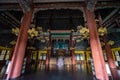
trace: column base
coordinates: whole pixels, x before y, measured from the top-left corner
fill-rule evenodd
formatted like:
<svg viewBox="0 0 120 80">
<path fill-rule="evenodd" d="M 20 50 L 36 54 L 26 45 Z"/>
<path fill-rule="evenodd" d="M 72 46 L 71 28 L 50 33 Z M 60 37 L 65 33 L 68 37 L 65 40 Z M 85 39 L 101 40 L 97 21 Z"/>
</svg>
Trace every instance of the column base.
<svg viewBox="0 0 120 80">
<path fill-rule="evenodd" d="M 18 78 L 9 78 L 9 80 L 20 80 L 20 77 L 16 77 Z"/>
<path fill-rule="evenodd" d="M 4 74 L 2 77 L 3 80 L 5 80 L 7 78 L 7 74 Z"/>
<path fill-rule="evenodd" d="M 120 78 L 117 71 L 117 68 L 110 68 L 113 79 L 114 80 L 120 80 Z"/>
</svg>

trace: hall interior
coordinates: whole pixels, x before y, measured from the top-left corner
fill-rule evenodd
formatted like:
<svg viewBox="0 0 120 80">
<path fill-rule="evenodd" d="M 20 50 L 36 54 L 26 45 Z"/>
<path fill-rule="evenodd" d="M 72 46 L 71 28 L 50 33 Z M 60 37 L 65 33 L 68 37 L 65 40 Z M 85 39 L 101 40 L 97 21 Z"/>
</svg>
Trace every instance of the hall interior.
<svg viewBox="0 0 120 80">
<path fill-rule="evenodd" d="M 111 1 L 113 0 L 0 0 L 0 58 L 0 79 L 15 80 L 30 80 L 34 78 L 36 80 L 62 80 L 60 79 L 67 80 L 99 80 L 119 80 L 120 78 L 120 20 L 120 0 Z"/>
</svg>

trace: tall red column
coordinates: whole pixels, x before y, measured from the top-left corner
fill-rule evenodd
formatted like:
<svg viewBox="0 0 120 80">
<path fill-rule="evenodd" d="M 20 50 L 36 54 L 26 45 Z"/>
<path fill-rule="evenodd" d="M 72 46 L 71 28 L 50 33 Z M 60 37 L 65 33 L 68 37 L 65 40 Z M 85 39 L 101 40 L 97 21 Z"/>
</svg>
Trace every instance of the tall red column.
<svg viewBox="0 0 120 80">
<path fill-rule="evenodd" d="M 10 66 L 8 76 L 7 74 L 7 79 L 9 80 L 10 79 L 14 79 L 20 76 L 22 67 L 22 65 L 24 57 L 26 47 L 28 34 L 27 32 L 29 28 L 31 22 L 33 10 L 31 10 L 29 11 L 24 13 L 24 14 L 21 25 L 19 34 L 17 40 L 13 54 Z"/>
<path fill-rule="evenodd" d="M 119 78 L 116 66 L 112 55 L 111 47 L 108 43 L 107 45 L 107 37 L 106 39 L 107 35 L 104 35 L 103 38 L 103 40 L 105 44 L 106 55 L 110 69 L 112 75 L 114 80 L 118 80 Z M 99 12 L 98 17 L 100 26 L 102 26 L 102 19 L 100 14 Z"/>
<path fill-rule="evenodd" d="M 48 35 L 49 40 L 47 46 L 48 50 L 47 48 L 46 60 L 46 70 L 48 70 L 49 65 L 49 61 L 51 49 L 49 49 L 51 44 L 50 33 L 49 31 L 49 37 Z"/>
<path fill-rule="evenodd" d="M 116 66 L 112 55 L 111 47 L 108 43 L 107 45 L 106 34 L 103 38 L 104 42 L 105 42 L 105 46 L 106 54 L 108 62 L 110 69 L 112 75 L 114 80 L 119 80 L 119 78 Z"/>
<path fill-rule="evenodd" d="M 96 77 L 98 80 L 109 80 L 106 70 L 105 64 L 104 60 L 101 46 L 99 38 L 97 31 L 96 22 L 95 23 L 94 13 L 90 11 L 85 8 L 84 10 L 85 10 L 86 19 L 87 21 L 87 25 L 89 29 L 90 33 L 89 32 L 90 36 L 90 43 L 92 54 L 94 65 Z"/>
<path fill-rule="evenodd" d="M 75 55 L 74 51 L 75 53 L 74 44 L 74 39 L 72 37 L 71 43 L 72 51 L 71 49 L 72 57 L 72 71 L 75 72 L 76 71 L 75 62 Z"/>
<path fill-rule="evenodd" d="M 72 34 L 72 36 L 71 36 L 71 47 L 72 47 L 71 52 L 72 53 L 72 63 L 73 65 L 75 64 L 75 55 L 74 55 L 74 51 L 75 49 L 74 49 L 74 39 L 73 39 L 73 34 Z M 72 32 L 73 33 L 73 32 Z"/>
</svg>

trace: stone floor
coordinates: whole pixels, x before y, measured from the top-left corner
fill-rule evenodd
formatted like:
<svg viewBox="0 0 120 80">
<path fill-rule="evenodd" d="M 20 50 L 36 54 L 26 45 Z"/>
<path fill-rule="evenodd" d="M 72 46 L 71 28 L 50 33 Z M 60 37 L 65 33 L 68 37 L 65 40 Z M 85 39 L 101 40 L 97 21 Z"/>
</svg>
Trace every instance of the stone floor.
<svg viewBox="0 0 120 80">
<path fill-rule="evenodd" d="M 93 78 L 92 74 L 87 74 L 83 71 L 82 70 L 74 72 L 68 71 L 59 71 L 55 70 L 57 71 L 42 71 L 34 73 L 28 75 L 22 76 L 20 80 L 93 80 Z"/>
<path fill-rule="evenodd" d="M 93 75 L 94 73 L 93 69 L 92 71 L 92 66 L 89 64 L 78 64 L 74 66 L 68 65 L 59 66 L 55 65 L 49 65 L 49 67 L 46 71 L 45 65 L 41 65 L 37 64 L 35 65 L 31 65 L 29 71 L 21 76 L 20 78 L 16 79 L 17 80 L 96 80 L 95 76 Z M 120 70 L 118 70 L 119 75 L 120 77 Z M 2 77 L 0 80 L 4 80 L 6 79 L 2 79 Z M 109 79 L 112 80 L 114 79 Z"/>
<path fill-rule="evenodd" d="M 35 69 L 35 67 L 33 64 L 31 71 L 32 72 L 29 72 L 17 80 L 97 80 L 93 78 L 95 78 L 93 75 L 92 70 L 90 65 L 88 66 L 87 66 L 83 64 L 80 65 L 80 64 L 77 65 L 74 66 L 74 67 L 70 65 L 66 65 L 59 67 L 55 65 L 50 65 L 48 70 L 45 70 L 45 66 L 40 66 L 38 65 Z"/>
</svg>

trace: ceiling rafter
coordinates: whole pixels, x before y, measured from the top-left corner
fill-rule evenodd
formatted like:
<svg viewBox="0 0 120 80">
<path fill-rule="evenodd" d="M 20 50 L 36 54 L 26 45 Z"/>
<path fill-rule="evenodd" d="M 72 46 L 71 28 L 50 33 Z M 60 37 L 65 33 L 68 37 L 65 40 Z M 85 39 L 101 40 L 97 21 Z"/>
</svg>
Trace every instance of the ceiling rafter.
<svg viewBox="0 0 120 80">
<path fill-rule="evenodd" d="M 13 27 L 19 26 L 20 24 L 20 22 L 12 15 L 8 12 L 3 12 L 4 16 L 5 18 L 6 16 L 6 21 L 7 21 L 14 25 Z"/>
<path fill-rule="evenodd" d="M 16 24 L 20 25 L 20 21 L 16 18 L 10 13 L 6 11 L 5 14 L 10 17 L 13 21 L 15 21 Z"/>
<path fill-rule="evenodd" d="M 119 9 L 117 9 L 113 11 L 103 20 L 103 25 L 107 27 L 111 28 L 110 25 L 116 22 L 116 19 L 120 18 L 119 13 Z"/>
<path fill-rule="evenodd" d="M 9 26 L 15 27 L 17 25 L 15 24 L 14 23 L 5 13 L 1 13 L 0 15 L 2 20 L 4 20 L 2 21 L 7 23 L 5 24 L 11 24 Z"/>
</svg>

